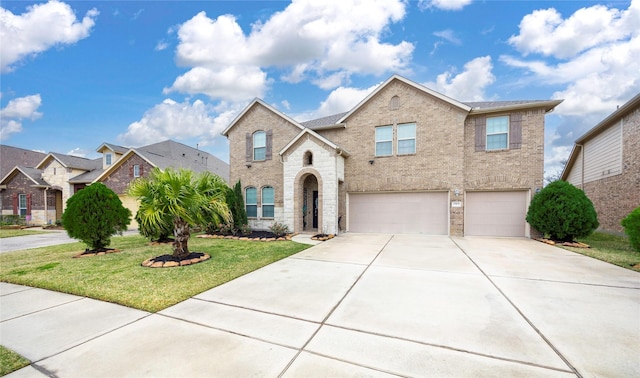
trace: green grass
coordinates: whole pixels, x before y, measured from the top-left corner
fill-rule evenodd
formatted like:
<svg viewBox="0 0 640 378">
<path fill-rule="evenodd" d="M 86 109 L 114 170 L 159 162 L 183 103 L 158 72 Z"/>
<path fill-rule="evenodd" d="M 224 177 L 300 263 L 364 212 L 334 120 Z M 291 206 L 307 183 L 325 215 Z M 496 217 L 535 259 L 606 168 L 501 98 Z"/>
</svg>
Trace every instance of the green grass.
<svg viewBox="0 0 640 378">
<path fill-rule="evenodd" d="M 624 236 L 610 234 L 599 232 L 595 232 L 586 238 L 579 238 L 578 241 L 588 244 L 592 248 L 583 248 L 563 247 L 563 248 L 588 256 L 613 264 L 632 270 L 640 272 L 640 253 L 633 250 L 628 239 Z"/>
<path fill-rule="evenodd" d="M 266 242 L 191 238 L 189 242 L 190 252 L 204 252 L 211 255 L 211 259 L 191 266 L 167 268 L 147 268 L 140 266 L 144 260 L 160 255 L 171 253 L 171 245 L 150 246 L 146 238 L 136 235 L 112 238 L 110 247 L 122 251 L 101 256 L 71 258 L 84 250 L 85 244 L 77 243 L 0 254 L 0 281 L 48 289 L 98 299 L 152 312 L 158 311 L 259 268 L 308 248 L 310 246 L 288 241 Z"/>
<path fill-rule="evenodd" d="M 0 229 L 0 238 L 5 238 L 9 237 L 22 236 L 29 235 L 46 233 L 46 231 L 29 230 L 13 229 Z"/>
<path fill-rule="evenodd" d="M 29 360 L 24 358 L 18 354 L 5 347 L 0 345 L 0 376 L 3 376 L 20 369 L 30 364 Z"/>
</svg>

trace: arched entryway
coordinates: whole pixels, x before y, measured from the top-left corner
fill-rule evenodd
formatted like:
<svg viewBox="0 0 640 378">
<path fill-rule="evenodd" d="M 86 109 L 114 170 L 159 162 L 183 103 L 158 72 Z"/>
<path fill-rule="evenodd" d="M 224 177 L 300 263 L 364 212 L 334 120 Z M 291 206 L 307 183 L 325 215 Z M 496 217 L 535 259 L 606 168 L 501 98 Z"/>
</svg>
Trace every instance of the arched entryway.
<svg viewBox="0 0 640 378">
<path fill-rule="evenodd" d="M 296 178 L 295 193 L 295 228 L 296 232 L 322 232 L 322 199 L 323 199 L 321 178 L 317 171 L 308 168 L 300 172 Z"/>
</svg>

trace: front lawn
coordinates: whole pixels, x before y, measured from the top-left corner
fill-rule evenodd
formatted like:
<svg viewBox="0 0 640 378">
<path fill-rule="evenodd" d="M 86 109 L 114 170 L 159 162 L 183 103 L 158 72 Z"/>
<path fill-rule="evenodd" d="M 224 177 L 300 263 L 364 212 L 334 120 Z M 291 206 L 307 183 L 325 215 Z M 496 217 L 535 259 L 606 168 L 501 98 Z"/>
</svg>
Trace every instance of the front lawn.
<svg viewBox="0 0 640 378">
<path fill-rule="evenodd" d="M 46 233 L 46 231 L 40 231 L 28 229 L 0 229 L 0 238 L 5 238 L 10 237 L 21 236 Z"/>
<path fill-rule="evenodd" d="M 0 376 L 3 376 L 29 365 L 29 361 L 18 354 L 5 347 L 0 345 Z"/>
<path fill-rule="evenodd" d="M 599 232 L 595 232 L 586 238 L 579 238 L 578 241 L 590 245 L 590 248 L 576 248 L 563 246 L 563 248 L 613 264 L 629 269 L 640 272 L 640 253 L 633 250 L 628 239 L 624 236 L 610 234 Z"/>
<path fill-rule="evenodd" d="M 75 243 L 0 254 L 0 281 L 48 289 L 98 299 L 152 312 L 158 311 L 259 268 L 308 248 L 310 246 L 289 241 L 263 242 L 216 239 L 203 239 L 192 237 L 189 241 L 189 249 L 193 252 L 204 252 L 211 255 L 211 259 L 194 265 L 169 268 L 146 268 L 139 265 L 145 260 L 159 255 L 171 253 L 171 245 L 149 245 L 148 240 L 138 235 L 113 238 L 110 247 L 122 251 L 101 256 L 71 258 L 85 249 L 85 244 Z"/>
</svg>

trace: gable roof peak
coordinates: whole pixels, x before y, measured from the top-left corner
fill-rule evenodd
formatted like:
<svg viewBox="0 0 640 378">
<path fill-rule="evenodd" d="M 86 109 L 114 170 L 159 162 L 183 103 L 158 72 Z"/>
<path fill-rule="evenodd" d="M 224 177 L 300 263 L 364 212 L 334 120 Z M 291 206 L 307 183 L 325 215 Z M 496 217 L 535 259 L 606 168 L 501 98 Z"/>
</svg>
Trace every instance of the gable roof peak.
<svg viewBox="0 0 640 378">
<path fill-rule="evenodd" d="M 260 105 L 289 122 L 301 130 L 303 130 L 305 127 L 300 124 L 300 123 L 284 113 L 272 106 L 267 103 L 261 99 L 256 97 L 245 107 L 241 113 L 236 116 L 236 117 L 229 125 L 221 134 L 228 137 L 229 131 L 242 119 L 244 115 L 248 113 L 250 109 L 257 105 Z"/>
</svg>

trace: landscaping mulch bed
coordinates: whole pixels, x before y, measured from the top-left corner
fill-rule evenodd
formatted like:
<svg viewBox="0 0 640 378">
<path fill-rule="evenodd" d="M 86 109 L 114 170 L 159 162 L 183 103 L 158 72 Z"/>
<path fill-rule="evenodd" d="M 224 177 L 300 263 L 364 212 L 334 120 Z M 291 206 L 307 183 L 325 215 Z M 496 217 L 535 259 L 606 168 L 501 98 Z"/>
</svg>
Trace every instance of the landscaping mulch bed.
<svg viewBox="0 0 640 378">
<path fill-rule="evenodd" d="M 104 249 L 94 250 L 85 250 L 85 251 L 73 256 L 73 258 L 89 257 L 107 255 L 105 254 L 114 253 L 121 252 L 121 251 L 117 249 L 103 248 Z"/>
<path fill-rule="evenodd" d="M 542 238 L 538 238 L 540 239 L 535 239 L 537 240 L 550 245 L 559 245 L 577 248 L 589 248 L 591 247 L 587 244 L 579 242 L 555 241 L 550 239 Z"/>
<path fill-rule="evenodd" d="M 213 234 L 209 234 L 197 235 L 196 237 L 200 238 L 223 239 L 243 240 L 262 241 L 280 241 L 291 240 L 291 237 L 295 234 L 288 234 L 284 236 L 278 237 L 271 232 L 267 231 L 252 231 L 251 234 L 245 235 L 231 235 Z"/>
<path fill-rule="evenodd" d="M 163 255 L 152 258 L 146 260 L 141 264 L 143 267 L 158 268 L 163 268 L 183 266 L 190 265 L 202 262 L 207 260 L 211 257 L 209 254 L 197 252 L 191 252 L 187 258 L 183 259 L 178 259 L 172 255 L 168 254 Z"/>
</svg>

